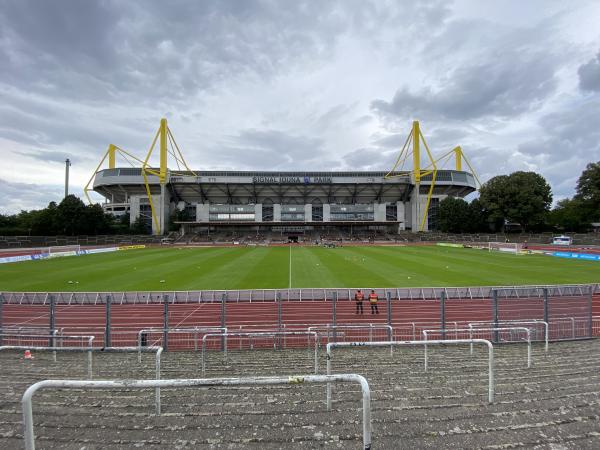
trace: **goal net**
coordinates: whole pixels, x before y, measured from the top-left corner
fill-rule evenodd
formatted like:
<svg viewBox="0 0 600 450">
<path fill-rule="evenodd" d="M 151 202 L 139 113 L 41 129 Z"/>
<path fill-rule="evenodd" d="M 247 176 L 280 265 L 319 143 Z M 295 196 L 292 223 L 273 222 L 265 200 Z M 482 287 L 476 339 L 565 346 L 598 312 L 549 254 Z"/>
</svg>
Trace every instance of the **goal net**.
<svg viewBox="0 0 600 450">
<path fill-rule="evenodd" d="M 490 252 L 495 251 L 518 254 L 522 249 L 522 244 L 518 243 L 491 242 L 490 242 L 488 247 Z"/>
<path fill-rule="evenodd" d="M 63 246 L 51 246 L 47 248 L 47 253 L 50 257 L 55 256 L 72 256 L 76 255 L 81 249 L 81 245 L 67 245 Z"/>
</svg>

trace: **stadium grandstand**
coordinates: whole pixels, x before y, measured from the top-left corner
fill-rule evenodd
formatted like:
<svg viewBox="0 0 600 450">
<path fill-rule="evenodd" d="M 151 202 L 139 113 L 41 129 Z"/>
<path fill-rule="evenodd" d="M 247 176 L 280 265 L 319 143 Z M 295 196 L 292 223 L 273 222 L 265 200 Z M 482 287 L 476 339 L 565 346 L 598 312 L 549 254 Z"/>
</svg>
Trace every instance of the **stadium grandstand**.
<svg viewBox="0 0 600 450">
<path fill-rule="evenodd" d="M 411 131 L 392 171 L 285 171 L 195 171 L 188 168 L 164 118 L 145 160 L 139 159 L 111 144 L 85 189 L 86 193 L 92 189 L 106 199 L 103 209 L 115 215 L 129 214 L 131 224 L 140 216 L 155 235 L 168 232 L 170 216 L 178 210 L 186 220 L 178 220 L 183 233 L 209 233 L 213 231 L 239 231 L 252 233 L 273 232 L 288 234 L 292 237 L 300 235 L 335 231 L 396 233 L 403 230 L 424 231 L 436 229 L 436 218 L 439 201 L 448 196 L 463 197 L 476 190 L 478 179 L 469 163 L 470 172 L 462 170 L 462 161 L 467 162 L 459 146 L 436 160 L 432 156 L 420 130 L 418 122 L 414 122 Z M 139 163 L 142 167 L 116 167 L 116 154 Z M 160 153 L 160 168 L 149 167 L 148 163 L 157 141 Z M 168 156 L 175 159 L 178 167 L 183 166 L 186 170 L 171 170 L 168 166 Z M 454 157 L 454 170 L 441 170 L 440 162 L 447 162 Z M 412 170 L 402 170 L 401 163 L 412 160 Z M 421 152 L 429 158 L 429 165 L 421 167 Z M 108 169 L 99 168 L 108 157 Z"/>
</svg>

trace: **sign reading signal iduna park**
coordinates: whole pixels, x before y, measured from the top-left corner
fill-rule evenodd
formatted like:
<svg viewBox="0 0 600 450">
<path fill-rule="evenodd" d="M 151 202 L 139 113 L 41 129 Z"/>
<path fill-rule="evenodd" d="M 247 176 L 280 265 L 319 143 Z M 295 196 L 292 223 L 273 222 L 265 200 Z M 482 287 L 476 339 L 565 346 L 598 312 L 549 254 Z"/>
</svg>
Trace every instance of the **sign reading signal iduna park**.
<svg viewBox="0 0 600 450">
<path fill-rule="evenodd" d="M 252 179 L 252 183 L 257 184 L 309 184 L 314 183 L 323 184 L 332 183 L 332 177 L 316 177 L 306 176 L 302 177 L 284 176 L 279 177 L 277 176 L 254 176 Z"/>
</svg>

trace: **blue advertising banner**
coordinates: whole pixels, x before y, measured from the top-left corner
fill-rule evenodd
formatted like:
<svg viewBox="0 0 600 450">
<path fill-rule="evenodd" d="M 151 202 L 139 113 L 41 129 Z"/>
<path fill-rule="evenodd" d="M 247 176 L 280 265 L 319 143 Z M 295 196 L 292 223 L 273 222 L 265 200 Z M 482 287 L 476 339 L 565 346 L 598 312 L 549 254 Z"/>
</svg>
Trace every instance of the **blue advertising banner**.
<svg viewBox="0 0 600 450">
<path fill-rule="evenodd" d="M 600 261 L 600 254 L 573 253 L 571 252 L 552 252 L 551 255 L 556 257 L 576 259 L 595 261 Z"/>
</svg>

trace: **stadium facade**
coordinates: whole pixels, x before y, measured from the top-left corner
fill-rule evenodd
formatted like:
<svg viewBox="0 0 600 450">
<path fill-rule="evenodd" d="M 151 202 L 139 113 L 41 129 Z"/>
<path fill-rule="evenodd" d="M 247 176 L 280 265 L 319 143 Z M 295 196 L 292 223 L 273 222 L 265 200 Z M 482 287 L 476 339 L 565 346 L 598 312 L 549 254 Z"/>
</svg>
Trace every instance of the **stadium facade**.
<svg viewBox="0 0 600 450">
<path fill-rule="evenodd" d="M 423 231 L 436 229 L 438 202 L 447 196 L 462 197 L 476 190 L 476 177 L 473 173 L 461 170 L 422 170 L 419 165 L 419 136 L 418 121 L 412 127 L 417 143 L 413 157 L 417 170 L 384 172 L 366 171 L 325 172 L 321 171 L 171 171 L 167 166 L 167 137 L 171 136 L 164 119 L 154 142 L 164 134 L 165 148 L 161 150 L 161 167 L 153 169 L 147 166 L 152 147 L 141 168 L 131 167 L 115 167 L 115 145 L 108 148 L 109 169 L 95 171 L 93 178 L 93 190 L 105 198 L 104 210 L 116 215 L 129 214 L 132 223 L 139 217 L 143 218 L 157 235 L 168 231 L 171 215 L 177 210 L 185 212 L 179 222 L 186 233 L 207 230 L 233 228 L 237 230 L 298 232 L 331 228 L 362 230 L 383 230 L 391 234 L 402 230 Z M 460 154 L 456 154 L 456 168 L 461 169 Z"/>
</svg>

